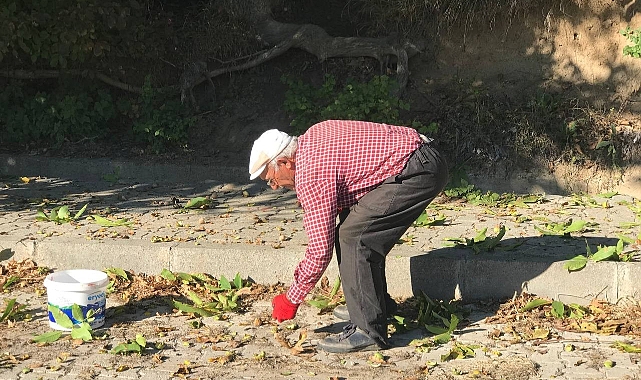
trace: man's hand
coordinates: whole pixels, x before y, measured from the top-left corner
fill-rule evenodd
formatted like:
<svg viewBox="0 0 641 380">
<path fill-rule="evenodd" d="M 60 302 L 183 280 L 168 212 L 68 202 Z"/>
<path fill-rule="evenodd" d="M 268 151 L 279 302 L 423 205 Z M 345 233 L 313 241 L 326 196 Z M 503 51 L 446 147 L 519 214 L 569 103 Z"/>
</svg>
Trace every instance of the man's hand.
<svg viewBox="0 0 641 380">
<path fill-rule="evenodd" d="M 292 319 L 295 317 L 299 305 L 291 303 L 287 298 L 285 294 L 281 294 L 277 296 L 272 300 L 273 312 L 271 316 L 279 322 Z"/>
</svg>

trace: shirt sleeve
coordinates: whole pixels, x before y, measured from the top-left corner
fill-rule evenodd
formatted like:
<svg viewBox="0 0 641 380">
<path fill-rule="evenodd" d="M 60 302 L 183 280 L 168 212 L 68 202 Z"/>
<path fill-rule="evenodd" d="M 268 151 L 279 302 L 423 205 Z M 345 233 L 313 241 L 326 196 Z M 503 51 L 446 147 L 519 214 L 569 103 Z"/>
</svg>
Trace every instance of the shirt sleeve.
<svg viewBox="0 0 641 380">
<path fill-rule="evenodd" d="M 331 261 L 333 252 L 337 210 L 337 186 L 335 181 L 325 181 L 311 184 L 296 189 L 298 198 L 304 210 L 303 224 L 308 238 L 308 243 L 304 258 L 297 266 L 294 272 L 294 280 L 287 293 L 289 300 L 294 303 L 300 304 L 320 279 Z"/>
</svg>

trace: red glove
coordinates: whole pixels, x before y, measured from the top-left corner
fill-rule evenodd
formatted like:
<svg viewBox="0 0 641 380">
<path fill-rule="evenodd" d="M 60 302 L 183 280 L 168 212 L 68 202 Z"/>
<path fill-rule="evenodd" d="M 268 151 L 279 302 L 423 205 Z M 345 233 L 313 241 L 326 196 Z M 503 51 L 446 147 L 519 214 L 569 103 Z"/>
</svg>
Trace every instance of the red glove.
<svg viewBox="0 0 641 380">
<path fill-rule="evenodd" d="M 272 300 L 273 312 L 271 316 L 279 322 L 292 319 L 294 318 L 297 312 L 299 305 L 291 303 L 287 298 L 285 294 L 281 294 L 277 296 Z"/>
</svg>

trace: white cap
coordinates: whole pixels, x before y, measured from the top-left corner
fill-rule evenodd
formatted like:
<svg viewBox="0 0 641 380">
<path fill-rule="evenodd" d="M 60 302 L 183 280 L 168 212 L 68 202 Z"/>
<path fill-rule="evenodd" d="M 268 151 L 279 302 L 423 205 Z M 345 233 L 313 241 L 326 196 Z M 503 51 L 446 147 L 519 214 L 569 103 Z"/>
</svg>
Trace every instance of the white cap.
<svg viewBox="0 0 641 380">
<path fill-rule="evenodd" d="M 276 129 L 272 129 L 264 132 L 254 143 L 250 155 L 249 168 L 250 180 L 257 178 L 264 170 L 267 164 L 268 163 L 275 158 L 288 146 L 292 139 L 292 137 L 287 134 Z"/>
</svg>

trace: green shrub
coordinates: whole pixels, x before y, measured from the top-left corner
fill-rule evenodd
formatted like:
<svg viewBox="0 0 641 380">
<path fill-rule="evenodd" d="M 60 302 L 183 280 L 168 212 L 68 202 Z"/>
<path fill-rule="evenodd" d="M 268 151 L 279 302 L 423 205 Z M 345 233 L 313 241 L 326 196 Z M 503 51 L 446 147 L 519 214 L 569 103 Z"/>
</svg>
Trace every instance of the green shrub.
<svg viewBox="0 0 641 380">
<path fill-rule="evenodd" d="M 142 95 L 136 98 L 119 97 L 116 103 L 109 93 L 103 90 L 81 90 L 70 96 L 68 90 L 62 89 L 54 93 L 38 92 L 34 94 L 25 94 L 26 90 L 16 82 L 0 91 L 0 133 L 2 144 L 35 144 L 48 147 L 59 147 L 66 141 L 78 141 L 84 138 L 100 138 L 115 133 L 116 129 L 122 130 L 122 126 L 130 125 L 133 138 L 147 145 L 154 153 L 160 153 L 172 147 L 185 145 L 187 138 L 188 129 L 194 122 L 194 118 L 187 115 L 187 110 L 174 96 L 152 88 L 150 77 L 146 77 Z M 118 120 L 116 116 L 125 116 Z"/>
<path fill-rule="evenodd" d="M 626 45 L 623 49 L 623 56 L 630 56 L 636 58 L 641 58 L 641 28 L 633 30 L 628 26 L 626 29 L 619 32 L 630 41 L 633 45 Z"/>
<path fill-rule="evenodd" d="M 151 55 L 163 46 L 164 34 L 168 32 L 166 28 L 162 28 L 161 20 L 149 20 L 146 16 L 146 8 L 136 1 L 116 0 L 112 1 L 88 0 L 81 1 L 67 0 L 52 1 L 48 0 L 10 1 L 0 8 L 0 36 L 0 63 L 4 59 L 24 66 L 25 61 L 43 67 L 62 68 L 79 66 L 84 62 L 106 58 L 126 57 L 135 59 Z"/>
<path fill-rule="evenodd" d="M 393 124 L 399 124 L 399 109 L 408 110 L 410 105 L 393 96 L 393 92 L 396 83 L 387 76 L 377 76 L 366 83 L 360 83 L 350 78 L 341 90 L 337 90 L 335 77 L 327 74 L 321 88 L 315 88 L 311 85 L 285 75 L 280 79 L 289 86 L 284 104 L 285 109 L 294 116 L 291 125 L 296 133 L 301 133 L 314 124 L 320 121 L 333 119 L 354 120 L 363 120 Z"/>
<path fill-rule="evenodd" d="M 188 115 L 185 107 L 171 95 L 153 89 L 151 85 L 151 76 L 147 75 L 143 88 L 143 92 L 137 102 L 128 104 L 126 102 L 120 104 L 121 111 L 128 113 L 135 118 L 132 129 L 135 137 L 147 143 L 155 153 L 160 153 L 172 146 L 182 146 L 186 144 L 188 136 L 188 129 L 195 122 L 195 118 Z"/>
<path fill-rule="evenodd" d="M 108 133 L 108 122 L 114 118 L 115 110 L 110 94 L 104 91 L 99 91 L 94 94 L 82 92 L 72 95 L 59 96 L 42 92 L 31 95 L 24 94 L 21 86 L 13 84 L 6 87 L 0 94 L 0 130 L 3 136 L 3 141 L 20 144 L 35 143 L 44 143 L 50 146 L 60 146 L 65 140 L 72 141 L 77 141 L 83 138 L 90 138 L 103 136 Z"/>
</svg>

